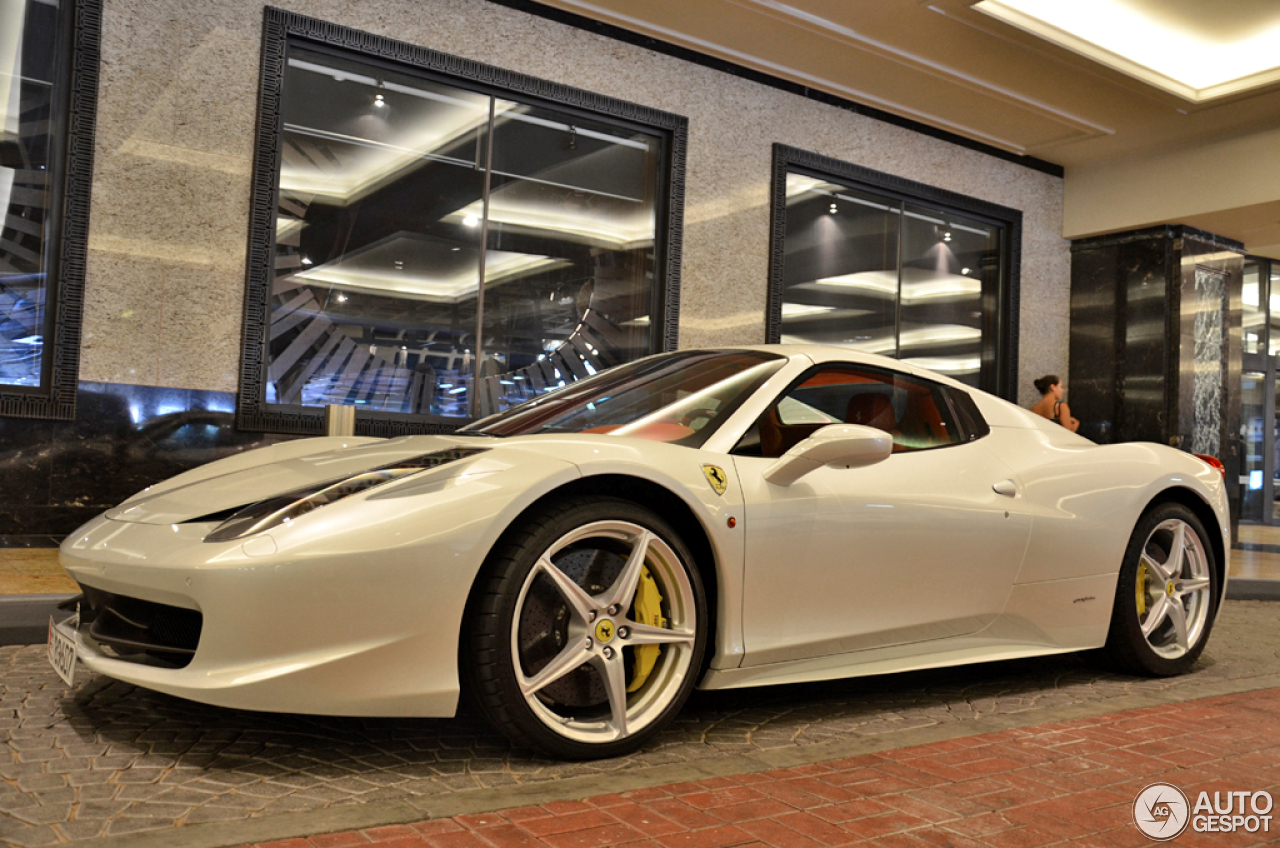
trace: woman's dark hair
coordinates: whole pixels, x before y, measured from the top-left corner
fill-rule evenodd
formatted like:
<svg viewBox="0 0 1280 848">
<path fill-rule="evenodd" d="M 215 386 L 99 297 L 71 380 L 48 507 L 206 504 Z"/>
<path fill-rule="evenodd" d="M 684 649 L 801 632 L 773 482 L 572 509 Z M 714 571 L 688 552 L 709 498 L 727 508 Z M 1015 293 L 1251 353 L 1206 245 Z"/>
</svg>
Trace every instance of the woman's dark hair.
<svg viewBox="0 0 1280 848">
<path fill-rule="evenodd" d="M 1034 381 L 1034 386 L 1042 395 L 1046 394 L 1056 385 L 1061 382 L 1059 376 L 1050 374 L 1038 379 Z"/>
</svg>

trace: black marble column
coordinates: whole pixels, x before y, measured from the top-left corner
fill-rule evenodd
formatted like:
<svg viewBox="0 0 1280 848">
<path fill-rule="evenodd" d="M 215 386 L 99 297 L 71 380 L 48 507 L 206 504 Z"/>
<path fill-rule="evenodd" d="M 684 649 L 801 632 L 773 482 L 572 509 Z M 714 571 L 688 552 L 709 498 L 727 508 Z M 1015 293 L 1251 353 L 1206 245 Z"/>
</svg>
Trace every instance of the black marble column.
<svg viewBox="0 0 1280 848">
<path fill-rule="evenodd" d="M 62 422 L 0 417 L 0 547 L 52 546 L 83 522 L 150 485 L 191 468 L 242 451 L 291 438 L 238 431 L 234 425 L 234 397 L 231 393 L 83 382 L 78 387 L 75 421 Z"/>
<path fill-rule="evenodd" d="M 1241 293 L 1244 250 L 1242 244 L 1185 226 L 1162 226 L 1073 242 L 1069 398 L 1073 414 L 1081 420 L 1080 433 L 1098 442 L 1153 441 L 1219 457 L 1226 464 L 1228 481 L 1237 481 L 1242 467 L 1242 444 L 1240 439 Z M 1228 486 L 1234 525 L 1239 515 L 1239 486 Z"/>
</svg>

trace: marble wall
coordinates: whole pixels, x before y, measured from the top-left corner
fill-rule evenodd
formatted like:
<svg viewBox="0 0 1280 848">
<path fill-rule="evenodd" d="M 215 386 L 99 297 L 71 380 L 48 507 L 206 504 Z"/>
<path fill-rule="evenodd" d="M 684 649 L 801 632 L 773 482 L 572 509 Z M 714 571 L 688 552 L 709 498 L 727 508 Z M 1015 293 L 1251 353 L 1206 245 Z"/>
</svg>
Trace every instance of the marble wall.
<svg viewBox="0 0 1280 848">
<path fill-rule="evenodd" d="M 772 144 L 778 142 L 1022 210 L 1024 217 L 1019 395 L 1023 404 L 1033 401 L 1032 379 L 1047 371 L 1066 372 L 1069 311 L 1069 244 L 1061 238 L 1063 180 L 1004 160 L 725 73 L 480 0 L 379 0 L 355 4 L 331 0 L 290 0 L 277 4 L 287 10 L 687 116 L 690 122 L 681 297 L 680 345 L 759 342 L 764 339 L 769 235 L 768 200 Z M 252 0 L 104 0 L 103 67 L 89 252 L 82 374 L 86 380 L 232 392 L 236 387 L 263 4 Z"/>
<path fill-rule="evenodd" d="M 77 396 L 76 420 L 61 422 L 0 417 L 0 547 L 44 547 L 54 544 L 82 523 L 147 486 L 188 469 L 248 449 L 281 441 L 284 437 L 235 431 L 233 393 L 102 383 L 81 383 Z"/>
<path fill-rule="evenodd" d="M 1080 240 L 1073 244 L 1069 399 L 1073 414 L 1081 420 L 1080 433 L 1098 442 L 1153 441 L 1219 457 L 1226 465 L 1228 479 L 1236 479 L 1242 467 L 1242 444 L 1239 437 L 1240 401 L 1242 246 L 1196 230 L 1170 226 Z M 1239 514 L 1238 485 L 1230 490 L 1234 516 Z"/>
</svg>

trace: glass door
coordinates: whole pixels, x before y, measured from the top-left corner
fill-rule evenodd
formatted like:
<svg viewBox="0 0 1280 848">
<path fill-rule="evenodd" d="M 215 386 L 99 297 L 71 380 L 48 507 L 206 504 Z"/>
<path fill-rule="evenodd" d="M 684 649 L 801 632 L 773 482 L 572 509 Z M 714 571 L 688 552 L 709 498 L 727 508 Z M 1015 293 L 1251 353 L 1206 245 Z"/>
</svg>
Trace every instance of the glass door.
<svg viewBox="0 0 1280 848">
<path fill-rule="evenodd" d="M 1241 394 L 1242 408 L 1241 431 L 1244 453 L 1244 461 L 1239 483 L 1242 493 L 1241 520 L 1246 523 L 1280 524 L 1280 504 L 1276 500 L 1280 487 L 1280 417 L 1277 413 L 1277 390 L 1280 386 L 1280 262 L 1250 257 L 1244 263 L 1242 295 L 1243 363 Z"/>
</svg>

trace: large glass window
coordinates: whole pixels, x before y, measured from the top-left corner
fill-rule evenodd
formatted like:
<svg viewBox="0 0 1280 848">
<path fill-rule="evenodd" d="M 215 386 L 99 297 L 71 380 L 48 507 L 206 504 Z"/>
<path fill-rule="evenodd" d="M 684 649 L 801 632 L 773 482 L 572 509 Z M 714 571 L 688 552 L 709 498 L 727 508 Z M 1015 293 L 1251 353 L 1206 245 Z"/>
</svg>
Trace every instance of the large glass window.
<svg viewBox="0 0 1280 848">
<path fill-rule="evenodd" d="M 911 183 L 827 159 L 828 171 L 808 164 L 820 158 L 779 146 L 775 169 L 775 216 L 781 216 L 782 250 L 775 244 L 772 289 L 771 341 L 831 344 L 902 359 L 993 392 L 1010 391 L 1016 346 L 1007 327 L 1016 288 L 1012 265 L 1021 213 L 924 187 Z"/>
<path fill-rule="evenodd" d="M 85 120 L 75 123 L 85 142 L 92 143 L 92 85 L 70 97 L 73 70 L 69 30 L 80 7 L 72 0 L 0 0 L 0 403 L 8 412 L 43 417 L 70 417 L 75 388 L 78 326 L 65 326 L 62 334 L 55 332 L 60 322 L 58 302 L 79 304 L 83 280 L 81 268 L 65 268 L 64 242 L 72 241 L 73 253 L 83 254 L 84 207 L 66 203 L 76 219 L 60 214 L 64 192 L 87 199 L 87 157 L 68 162 L 66 131 L 71 110 L 76 109 Z M 85 22 L 75 72 L 96 73 L 96 27 Z M 66 348 L 55 362 L 54 337 Z M 81 182 L 68 193 L 68 171 Z M 78 231 L 70 237 L 65 233 L 68 225 Z"/>
<path fill-rule="evenodd" d="M 458 421 L 488 415 L 606 368 L 662 350 L 666 342 L 666 220 L 671 131 L 415 68 L 395 65 L 299 39 L 286 44 L 280 105 L 278 192 L 271 243 L 273 261 L 258 401 L 273 407 L 349 404 L 370 412 Z"/>
</svg>

